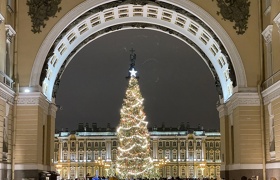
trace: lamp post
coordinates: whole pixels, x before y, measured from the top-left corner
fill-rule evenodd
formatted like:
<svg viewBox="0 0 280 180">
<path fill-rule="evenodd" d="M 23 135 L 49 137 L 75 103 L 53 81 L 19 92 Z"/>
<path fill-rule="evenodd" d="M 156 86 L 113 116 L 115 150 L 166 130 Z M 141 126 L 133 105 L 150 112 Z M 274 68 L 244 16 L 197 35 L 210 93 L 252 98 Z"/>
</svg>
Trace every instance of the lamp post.
<svg viewBox="0 0 280 180">
<path fill-rule="evenodd" d="M 169 161 L 166 156 L 165 158 L 160 160 L 159 165 L 159 167 L 162 167 L 162 176 L 165 177 L 166 177 L 166 171 L 165 167 L 166 163 Z"/>
<path fill-rule="evenodd" d="M 201 170 L 202 177 L 204 177 L 204 174 L 205 164 L 203 163 L 199 165 Z"/>
<path fill-rule="evenodd" d="M 100 176 L 103 176 L 102 168 L 104 165 L 104 161 L 105 160 L 101 159 L 101 157 L 98 157 L 98 160 L 94 161 L 98 164 L 98 173 L 95 174 L 99 174 L 99 171 L 100 173 L 101 171 Z"/>
</svg>

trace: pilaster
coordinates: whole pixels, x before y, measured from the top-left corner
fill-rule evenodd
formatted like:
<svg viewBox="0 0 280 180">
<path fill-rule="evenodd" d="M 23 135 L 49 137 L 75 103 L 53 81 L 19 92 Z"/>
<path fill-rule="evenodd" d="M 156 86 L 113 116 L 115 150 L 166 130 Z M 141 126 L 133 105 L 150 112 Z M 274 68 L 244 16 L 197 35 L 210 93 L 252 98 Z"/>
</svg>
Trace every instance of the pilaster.
<svg viewBox="0 0 280 180">
<path fill-rule="evenodd" d="M 53 156 L 54 142 L 53 136 L 49 136 L 54 133 L 54 114 L 55 109 L 54 105 L 50 105 L 46 98 L 42 93 L 38 92 L 30 92 L 28 93 L 19 93 L 16 103 L 17 110 L 15 113 L 16 118 L 15 121 L 16 126 L 15 133 L 15 140 L 16 146 L 14 150 L 15 152 L 15 178 L 20 179 L 23 175 L 27 173 L 31 175 L 30 177 L 37 178 L 40 171 L 44 170 L 46 171 L 51 170 L 51 159 L 48 159 Z"/>
<path fill-rule="evenodd" d="M 280 85 L 280 81 L 278 81 L 271 86 L 264 90 L 262 93 L 264 105 L 265 121 L 265 138 L 266 162 L 267 162 L 266 166 L 267 178 L 274 177 L 278 179 L 280 179 L 280 162 L 279 164 L 280 158 L 280 139 L 276 137 L 280 137 Z"/>
<path fill-rule="evenodd" d="M 221 138 L 221 144 L 223 145 L 221 148 L 222 157 L 221 176 L 222 178 L 231 179 L 240 179 L 243 175 L 249 177 L 253 175 L 259 176 L 259 179 L 262 179 L 262 167 L 263 169 L 262 158 L 263 153 L 262 146 L 262 141 L 260 103 L 259 94 L 252 92 L 246 93 L 235 93 L 227 103 L 219 106 L 218 109 L 220 118 Z"/>
<path fill-rule="evenodd" d="M 0 179 L 7 179 L 11 178 L 11 166 L 13 149 L 12 144 L 13 144 L 12 140 L 13 136 L 12 134 L 13 122 L 12 116 L 13 118 L 14 99 L 15 95 L 14 91 L 9 88 L 5 85 L 1 83 L 0 84 Z"/>
</svg>

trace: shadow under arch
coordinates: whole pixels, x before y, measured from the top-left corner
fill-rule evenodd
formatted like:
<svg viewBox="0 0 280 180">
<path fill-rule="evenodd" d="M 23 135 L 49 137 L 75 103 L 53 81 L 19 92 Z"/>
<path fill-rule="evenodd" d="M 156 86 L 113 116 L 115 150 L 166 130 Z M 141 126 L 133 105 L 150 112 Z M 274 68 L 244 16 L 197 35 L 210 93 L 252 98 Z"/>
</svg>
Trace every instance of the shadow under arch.
<svg viewBox="0 0 280 180">
<path fill-rule="evenodd" d="M 56 90 L 59 85 L 60 78 L 67 65 L 75 54 L 86 44 L 103 35 L 112 32 L 122 29 L 131 28 L 147 28 L 162 31 L 170 34 L 184 41 L 199 53 L 208 66 L 216 81 L 216 85 L 221 90 L 220 94 L 224 102 L 228 100 L 234 92 L 237 92 L 239 88 L 247 87 L 247 83 L 244 68 L 240 57 L 235 46 L 227 34 L 217 22 L 206 12 L 193 3 L 188 1 L 181 2 L 167 1 L 158 1 L 154 2 L 148 1 L 142 1 L 141 4 L 133 4 L 128 1 L 105 1 L 98 0 L 96 1 L 86 1 L 77 6 L 67 14 L 55 25 L 42 44 L 38 52 L 32 69 L 30 83 L 30 87 L 38 87 L 42 86 L 42 91 L 49 101 L 55 98 Z"/>
</svg>

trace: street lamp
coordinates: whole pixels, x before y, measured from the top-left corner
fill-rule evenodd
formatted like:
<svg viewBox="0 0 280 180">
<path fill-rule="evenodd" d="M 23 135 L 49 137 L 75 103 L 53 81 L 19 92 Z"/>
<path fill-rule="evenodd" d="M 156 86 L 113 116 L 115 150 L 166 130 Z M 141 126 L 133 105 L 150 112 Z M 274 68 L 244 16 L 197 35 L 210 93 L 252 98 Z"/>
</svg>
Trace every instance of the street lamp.
<svg viewBox="0 0 280 180">
<path fill-rule="evenodd" d="M 164 159 L 160 159 L 159 166 L 160 167 L 162 167 L 162 176 L 165 177 L 166 177 L 166 173 L 165 166 L 167 162 L 169 162 L 169 161 L 166 156 Z"/>
<path fill-rule="evenodd" d="M 202 173 L 202 177 L 204 177 L 204 174 L 205 164 L 203 163 L 199 165 Z"/>
<path fill-rule="evenodd" d="M 100 176 L 103 176 L 103 172 L 101 170 L 104 165 L 104 161 L 105 160 L 101 159 L 101 157 L 98 157 L 98 159 L 94 161 L 98 164 L 98 170 L 96 174 L 97 175 L 99 175 L 99 171 L 100 173 L 101 171 Z"/>
</svg>

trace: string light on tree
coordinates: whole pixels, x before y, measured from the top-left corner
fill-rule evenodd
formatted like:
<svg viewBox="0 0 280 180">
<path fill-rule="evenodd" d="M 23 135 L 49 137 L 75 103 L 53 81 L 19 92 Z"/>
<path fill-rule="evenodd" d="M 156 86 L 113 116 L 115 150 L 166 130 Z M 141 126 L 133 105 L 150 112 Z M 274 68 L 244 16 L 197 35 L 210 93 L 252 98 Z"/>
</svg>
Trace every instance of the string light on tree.
<svg viewBox="0 0 280 180">
<path fill-rule="evenodd" d="M 119 125 L 117 129 L 117 135 L 119 142 L 118 152 L 117 156 L 116 167 L 117 175 L 122 179 L 152 177 L 156 177 L 155 171 L 152 160 L 150 156 L 150 138 L 147 127 L 147 121 L 145 121 L 145 116 L 143 104 L 144 99 L 141 94 L 136 74 L 135 65 L 136 56 L 133 49 L 130 56 L 131 63 L 129 70 L 129 77 L 128 75 L 129 82 L 123 102 L 121 111 L 120 112 L 121 119 Z"/>
</svg>

